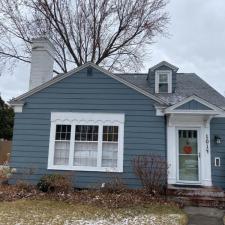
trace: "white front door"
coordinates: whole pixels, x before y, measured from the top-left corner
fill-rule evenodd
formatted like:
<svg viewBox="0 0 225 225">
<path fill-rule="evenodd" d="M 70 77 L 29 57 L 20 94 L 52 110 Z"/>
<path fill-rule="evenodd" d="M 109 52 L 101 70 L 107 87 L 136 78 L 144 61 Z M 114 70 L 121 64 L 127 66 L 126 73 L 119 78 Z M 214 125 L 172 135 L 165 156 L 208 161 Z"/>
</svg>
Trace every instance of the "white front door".
<svg viewBox="0 0 225 225">
<path fill-rule="evenodd" d="M 200 129 L 196 128 L 192 128 L 191 127 L 187 128 L 177 128 L 177 179 L 177 183 L 199 184 L 200 184 L 201 178 L 201 169 L 200 163 L 201 145 L 200 147 L 201 140 L 201 136 Z"/>
</svg>

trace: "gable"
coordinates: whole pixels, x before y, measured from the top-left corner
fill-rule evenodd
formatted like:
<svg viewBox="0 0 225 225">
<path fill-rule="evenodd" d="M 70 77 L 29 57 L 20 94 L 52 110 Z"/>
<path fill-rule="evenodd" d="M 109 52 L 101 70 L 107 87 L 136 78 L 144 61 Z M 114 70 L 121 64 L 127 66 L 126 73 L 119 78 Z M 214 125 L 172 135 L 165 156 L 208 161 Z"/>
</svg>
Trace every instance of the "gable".
<svg viewBox="0 0 225 225">
<path fill-rule="evenodd" d="M 186 113 L 193 114 L 216 115 L 224 115 L 224 110 L 218 107 L 199 97 L 195 95 L 188 97 L 177 103 L 165 109 L 164 112 L 166 114 L 173 114 Z"/>
<path fill-rule="evenodd" d="M 57 83 L 66 78 L 76 74 L 80 72 L 80 71 L 87 70 L 86 74 L 90 77 L 93 69 L 107 76 L 132 89 L 136 91 L 161 104 L 167 105 L 167 103 L 163 100 L 140 88 L 133 84 L 128 82 L 123 79 L 100 67 L 93 63 L 89 62 L 67 73 L 59 75 L 55 77 L 49 81 L 39 86 L 16 98 L 12 99 L 9 103 L 13 106 L 19 103 L 22 104 L 24 103 L 22 101 L 28 97 L 32 96 L 32 95 L 41 91 Z"/>
<path fill-rule="evenodd" d="M 179 68 L 165 61 L 163 61 L 150 68 L 151 72 L 152 71 L 161 67 L 165 67 L 164 66 L 171 69 L 172 70 L 176 72 L 177 72 Z"/>
<path fill-rule="evenodd" d="M 214 109 L 210 108 L 207 106 L 203 104 L 198 101 L 194 100 L 192 100 L 176 108 L 176 110 L 212 110 Z"/>
<path fill-rule="evenodd" d="M 42 109 L 46 112 L 49 108 L 52 111 L 68 111 L 76 109 L 76 111 L 93 111 L 97 109 L 100 111 L 108 112 L 121 111 L 133 108 L 137 110 L 152 110 L 153 115 L 155 112 L 154 106 L 156 102 L 153 100 L 118 81 L 108 76 L 102 72 L 93 68 L 91 75 L 89 68 L 85 68 L 71 75 L 32 95 L 26 98 L 24 102 L 23 111 L 21 112 L 34 112 L 34 109 Z"/>
</svg>

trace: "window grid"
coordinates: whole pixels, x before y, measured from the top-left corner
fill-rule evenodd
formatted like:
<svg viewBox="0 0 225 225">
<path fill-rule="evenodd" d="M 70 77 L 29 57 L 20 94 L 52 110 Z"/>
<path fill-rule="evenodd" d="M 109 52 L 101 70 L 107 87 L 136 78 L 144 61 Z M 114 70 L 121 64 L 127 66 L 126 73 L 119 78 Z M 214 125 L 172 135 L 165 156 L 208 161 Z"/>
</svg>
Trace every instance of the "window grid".
<svg viewBox="0 0 225 225">
<path fill-rule="evenodd" d="M 163 93 L 166 92 L 167 94 L 168 90 L 168 74 L 162 73 L 160 74 L 159 75 L 159 92 Z"/>
<path fill-rule="evenodd" d="M 168 74 L 162 73 L 160 74 L 159 75 L 159 83 L 168 83 Z"/>
<path fill-rule="evenodd" d="M 66 140 L 70 140 L 71 130 L 71 125 L 56 125 L 56 131 L 55 140 L 61 140 L 59 141 Z"/>
<path fill-rule="evenodd" d="M 68 165 L 69 163 L 70 142 L 71 134 L 71 125 L 56 125 L 55 139 L 54 156 L 54 165 Z"/>
<path fill-rule="evenodd" d="M 116 142 L 117 144 L 118 140 L 118 126 L 103 126 L 103 142 Z"/>
<path fill-rule="evenodd" d="M 155 92 L 158 93 L 171 93 L 172 91 L 172 72 L 170 71 L 164 70 L 166 71 L 162 70 L 157 70 L 155 73 Z"/>
<path fill-rule="evenodd" d="M 117 167 L 118 151 L 118 137 L 119 127 L 117 126 L 103 126 L 103 134 L 102 153 L 102 162 L 101 162 L 103 167 Z"/>
<path fill-rule="evenodd" d="M 94 125 L 76 125 L 75 141 L 89 141 L 98 142 L 98 126 Z"/>
</svg>

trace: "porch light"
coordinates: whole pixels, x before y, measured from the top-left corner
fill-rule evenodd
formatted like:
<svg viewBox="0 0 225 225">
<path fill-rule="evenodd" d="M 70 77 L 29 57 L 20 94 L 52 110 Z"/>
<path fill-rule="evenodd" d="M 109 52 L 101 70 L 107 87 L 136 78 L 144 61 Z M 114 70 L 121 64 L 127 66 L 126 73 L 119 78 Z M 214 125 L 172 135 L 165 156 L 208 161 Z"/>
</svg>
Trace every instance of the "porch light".
<svg viewBox="0 0 225 225">
<path fill-rule="evenodd" d="M 222 140 L 221 137 L 217 136 L 215 136 L 215 143 L 217 144 L 221 144 Z"/>
</svg>

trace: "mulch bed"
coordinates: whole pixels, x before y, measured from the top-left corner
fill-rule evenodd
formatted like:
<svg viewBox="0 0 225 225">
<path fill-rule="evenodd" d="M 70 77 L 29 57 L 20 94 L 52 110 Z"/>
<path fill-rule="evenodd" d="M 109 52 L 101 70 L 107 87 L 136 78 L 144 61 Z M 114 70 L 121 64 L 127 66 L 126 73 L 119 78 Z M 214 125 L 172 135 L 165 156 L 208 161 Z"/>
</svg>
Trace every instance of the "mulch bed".
<svg viewBox="0 0 225 225">
<path fill-rule="evenodd" d="M 114 192 L 107 192 L 99 190 L 77 190 L 66 193 L 61 192 L 45 193 L 38 190 L 35 186 L 27 185 L 0 185 L 0 201 L 13 201 L 21 199 L 48 199 L 68 202 L 71 203 L 81 203 L 110 208 L 119 208 L 139 205 L 153 204 L 158 203 L 166 205 L 173 205 L 180 206 L 178 204 L 168 200 L 164 197 L 156 197 L 152 196 L 141 190 L 129 190 L 118 192 L 112 193 Z"/>
</svg>

